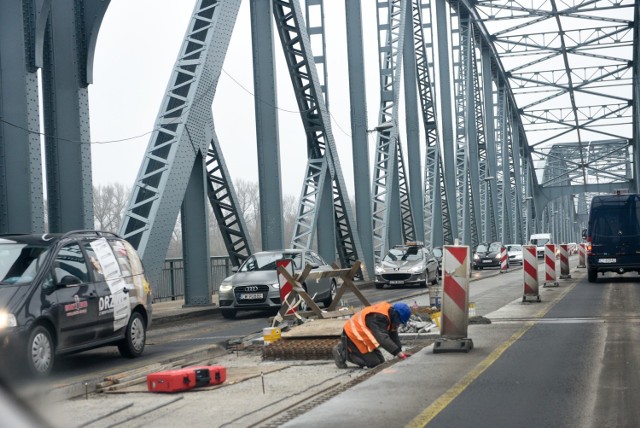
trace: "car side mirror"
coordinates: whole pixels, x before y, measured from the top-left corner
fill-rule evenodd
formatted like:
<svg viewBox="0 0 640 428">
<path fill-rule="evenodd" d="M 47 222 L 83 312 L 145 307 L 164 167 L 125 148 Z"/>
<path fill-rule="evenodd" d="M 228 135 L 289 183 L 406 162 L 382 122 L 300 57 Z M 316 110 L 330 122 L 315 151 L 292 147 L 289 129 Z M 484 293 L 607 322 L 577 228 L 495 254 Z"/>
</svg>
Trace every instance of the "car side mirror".
<svg viewBox="0 0 640 428">
<path fill-rule="evenodd" d="M 583 229 L 582 232 L 581 236 L 582 236 L 583 239 L 586 239 L 587 237 L 587 229 Z"/>
<path fill-rule="evenodd" d="M 315 269 L 319 267 L 320 266 L 316 263 L 308 263 L 310 262 L 306 263 L 310 266 L 311 266 L 312 269 Z"/>
<path fill-rule="evenodd" d="M 240 269 L 239 268 L 238 266 L 232 266 L 231 271 L 235 273 L 236 272 Z"/>
<path fill-rule="evenodd" d="M 83 282 L 77 277 L 73 275 L 64 275 L 60 280 L 57 285 L 60 287 L 64 287 L 71 286 L 79 285 Z"/>
</svg>

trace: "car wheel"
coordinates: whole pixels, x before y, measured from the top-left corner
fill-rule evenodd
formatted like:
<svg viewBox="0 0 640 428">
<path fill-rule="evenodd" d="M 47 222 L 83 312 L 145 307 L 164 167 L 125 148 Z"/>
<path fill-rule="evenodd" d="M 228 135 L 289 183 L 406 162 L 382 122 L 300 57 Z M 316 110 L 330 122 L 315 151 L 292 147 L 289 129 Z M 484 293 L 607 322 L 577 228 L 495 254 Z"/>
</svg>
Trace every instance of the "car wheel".
<svg viewBox="0 0 640 428">
<path fill-rule="evenodd" d="M 52 370 L 54 364 L 55 352 L 54 345 L 51 334 L 47 328 L 41 325 L 37 325 L 31 332 L 28 339 L 26 351 L 27 365 L 30 373 L 36 376 L 41 377 L 47 376 Z"/>
<path fill-rule="evenodd" d="M 325 308 L 329 307 L 336 296 L 337 294 L 337 287 L 336 282 L 332 280 L 330 286 L 329 293 L 329 297 L 323 301 Z"/>
<path fill-rule="evenodd" d="M 597 282 L 597 270 L 595 269 L 588 269 L 588 282 L 595 283 L 593 282 Z"/>
<path fill-rule="evenodd" d="M 228 319 L 233 319 L 236 317 L 237 313 L 238 312 L 234 309 L 222 309 L 221 312 L 223 318 Z"/>
<path fill-rule="evenodd" d="M 142 315 L 138 312 L 133 312 L 126 328 L 125 337 L 122 341 L 118 343 L 118 350 L 123 357 L 130 358 L 134 358 L 138 357 L 143 353 L 146 341 L 146 326 Z"/>
</svg>

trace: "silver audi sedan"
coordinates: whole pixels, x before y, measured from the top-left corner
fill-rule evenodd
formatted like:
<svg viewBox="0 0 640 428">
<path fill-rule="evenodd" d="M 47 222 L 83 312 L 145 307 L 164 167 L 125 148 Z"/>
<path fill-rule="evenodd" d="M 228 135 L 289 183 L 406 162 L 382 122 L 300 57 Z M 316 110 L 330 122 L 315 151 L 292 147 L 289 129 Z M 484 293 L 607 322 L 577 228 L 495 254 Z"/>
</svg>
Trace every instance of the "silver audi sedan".
<svg viewBox="0 0 640 428">
<path fill-rule="evenodd" d="M 281 305 L 281 299 L 277 271 L 276 261 L 284 259 L 292 260 L 295 274 L 300 273 L 308 265 L 312 266 L 312 271 L 327 271 L 334 270 L 319 255 L 310 250 L 292 249 L 257 252 L 250 256 L 240 267 L 235 274 L 223 280 L 219 288 L 219 302 L 223 318 L 234 318 L 239 310 L 278 310 Z M 323 303 L 325 307 L 329 305 L 337 293 L 337 278 L 328 278 L 306 281 L 302 285 L 314 301 Z M 304 302 L 298 308 L 304 311 L 306 308 Z"/>
</svg>

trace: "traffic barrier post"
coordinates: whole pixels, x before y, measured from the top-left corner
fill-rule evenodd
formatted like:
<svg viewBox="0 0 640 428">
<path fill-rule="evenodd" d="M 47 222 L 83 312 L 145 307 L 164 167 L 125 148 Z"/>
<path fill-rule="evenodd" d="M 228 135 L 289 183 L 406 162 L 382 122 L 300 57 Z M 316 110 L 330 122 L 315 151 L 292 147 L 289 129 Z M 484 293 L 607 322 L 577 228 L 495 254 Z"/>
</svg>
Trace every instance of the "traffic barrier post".
<svg viewBox="0 0 640 428">
<path fill-rule="evenodd" d="M 578 252 L 579 256 L 578 263 L 578 268 L 586 268 L 586 244 L 582 243 L 578 243 Z"/>
<path fill-rule="evenodd" d="M 500 273 L 506 273 L 507 271 L 508 264 L 507 262 L 508 258 L 508 254 L 505 246 L 501 246 L 501 258 Z"/>
<path fill-rule="evenodd" d="M 293 315 L 297 310 L 296 300 L 291 293 L 293 289 L 293 285 L 287 280 L 285 276 L 278 272 L 278 278 L 280 299 L 282 306 L 288 308 L 288 309 L 284 315 Z M 294 269 L 293 260 L 289 259 L 276 260 L 276 267 L 282 267 L 288 272 L 291 277 L 294 277 Z"/>
<path fill-rule="evenodd" d="M 543 287 L 558 287 L 557 277 L 556 256 L 556 246 L 553 244 L 546 244 L 545 247 L 544 257 L 545 269 L 545 279 Z"/>
<path fill-rule="evenodd" d="M 560 264 L 561 266 L 560 279 L 570 279 L 571 277 L 570 272 L 569 259 L 568 244 L 560 244 Z"/>
<path fill-rule="evenodd" d="M 532 245 L 525 245 L 523 248 L 523 264 L 524 286 L 524 292 L 522 300 L 523 302 L 532 301 L 540 302 L 538 278 L 538 263 L 536 246 Z"/>
<path fill-rule="evenodd" d="M 473 348 L 473 341 L 467 337 L 469 302 L 470 262 L 470 246 L 447 245 L 443 246 L 443 292 L 441 312 L 441 337 L 435 340 L 433 353 L 448 352 L 467 352 Z"/>
</svg>

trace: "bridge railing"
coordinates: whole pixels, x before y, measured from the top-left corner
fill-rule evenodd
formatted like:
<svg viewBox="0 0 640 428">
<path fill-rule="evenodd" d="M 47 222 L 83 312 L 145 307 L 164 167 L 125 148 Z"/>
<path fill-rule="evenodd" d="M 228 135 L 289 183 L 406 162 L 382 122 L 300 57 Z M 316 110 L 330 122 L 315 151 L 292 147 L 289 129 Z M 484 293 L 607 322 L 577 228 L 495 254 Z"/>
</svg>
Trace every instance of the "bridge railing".
<svg viewBox="0 0 640 428">
<path fill-rule="evenodd" d="M 152 284 L 153 296 L 153 301 L 156 302 L 170 300 L 176 300 L 184 298 L 184 260 L 181 258 L 171 258 L 164 261 L 161 280 L 159 284 Z M 211 280 L 209 285 L 211 294 L 216 293 L 222 280 L 232 274 L 231 270 L 232 266 L 229 256 L 212 256 L 210 259 L 210 264 Z"/>
</svg>

